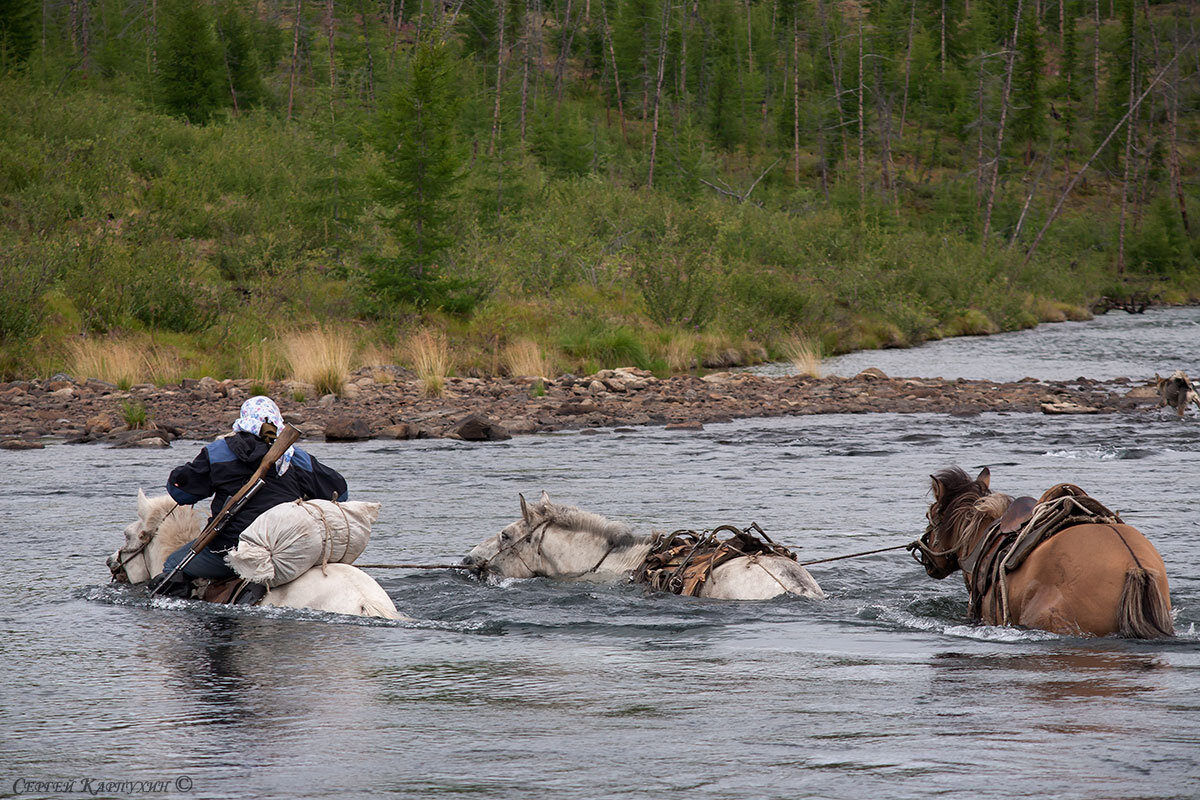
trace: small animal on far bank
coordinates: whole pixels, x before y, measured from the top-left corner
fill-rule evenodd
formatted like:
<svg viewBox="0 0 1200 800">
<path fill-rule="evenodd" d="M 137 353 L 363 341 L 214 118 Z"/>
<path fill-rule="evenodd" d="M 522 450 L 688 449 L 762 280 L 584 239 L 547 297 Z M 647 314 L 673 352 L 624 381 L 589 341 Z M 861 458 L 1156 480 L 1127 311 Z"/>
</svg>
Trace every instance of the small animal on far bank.
<svg viewBox="0 0 1200 800">
<path fill-rule="evenodd" d="M 1189 404 L 1194 403 L 1200 410 L 1200 396 L 1184 370 L 1177 370 L 1166 378 L 1162 378 L 1155 374 L 1157 389 L 1161 399 L 1157 408 L 1171 407 L 1175 409 L 1179 417 L 1182 418 Z"/>
</svg>

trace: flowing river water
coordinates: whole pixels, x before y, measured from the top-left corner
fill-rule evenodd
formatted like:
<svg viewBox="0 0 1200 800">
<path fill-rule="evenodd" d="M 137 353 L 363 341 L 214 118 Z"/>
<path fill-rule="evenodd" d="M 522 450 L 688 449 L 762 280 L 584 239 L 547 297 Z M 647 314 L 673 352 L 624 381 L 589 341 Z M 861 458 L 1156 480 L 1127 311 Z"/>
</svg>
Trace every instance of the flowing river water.
<svg viewBox="0 0 1200 800">
<path fill-rule="evenodd" d="M 1167 562 L 1179 636 L 1166 642 L 1087 639 L 968 624 L 961 578 L 933 581 L 902 551 L 811 567 L 829 599 L 735 603 L 649 594 L 639 586 L 532 581 L 480 582 L 448 572 L 377 571 L 383 587 L 417 623 L 368 622 L 290 611 L 212 607 L 172 600 L 144 601 L 108 584 L 104 560 L 134 515 L 136 487 L 159 490 L 170 467 L 193 456 L 199 442 L 151 452 L 56 444 L 35 452 L 0 452 L 1 645 L 6 672 L 0 692 L 0 796 L 224 797 L 679 798 L 1172 798 L 1200 796 L 1200 422 L 1157 413 L 1098 417 L 849 415 L 737 421 L 694 432 L 659 429 L 542 435 L 483 445 L 446 441 L 309 443 L 309 449 L 348 475 L 352 497 L 385 503 L 365 560 L 446 562 L 519 516 L 517 493 L 550 495 L 648 530 L 757 522 L 807 560 L 906 542 L 923 531 L 929 473 L 946 465 L 991 466 L 995 490 L 1034 495 L 1062 480 L 1079 484 L 1149 535 Z M 1035 372 L 1043 341 L 1057 336 L 1068 379 L 1131 365 L 1130 376 L 1196 365 L 1200 309 L 1177 309 L 1005 336 L 938 343 L 937 358 L 1018 376 Z M 866 360 L 897 376 L 906 370 L 878 352 Z M 926 355 L 923 374 L 937 373 L 937 362 Z"/>
</svg>

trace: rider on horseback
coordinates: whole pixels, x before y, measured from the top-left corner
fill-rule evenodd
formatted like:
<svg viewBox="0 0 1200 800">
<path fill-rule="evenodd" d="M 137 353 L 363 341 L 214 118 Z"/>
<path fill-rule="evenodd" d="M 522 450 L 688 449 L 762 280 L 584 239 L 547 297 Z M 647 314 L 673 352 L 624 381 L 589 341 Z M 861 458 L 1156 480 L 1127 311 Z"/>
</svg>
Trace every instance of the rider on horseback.
<svg viewBox="0 0 1200 800">
<path fill-rule="evenodd" d="M 266 396 L 254 396 L 243 403 L 232 433 L 206 446 L 196 458 L 171 471 L 166 489 L 179 505 L 193 505 L 212 494 L 212 515 L 218 514 L 230 497 L 237 493 L 254 473 L 285 423 L 277 405 Z M 236 577 L 236 572 L 225 563 L 223 552 L 237 546 L 240 534 L 261 514 L 276 505 L 300 499 L 335 499 L 341 503 L 348 499 L 347 483 L 339 473 L 323 464 L 298 446 L 292 446 L 275 463 L 275 469 L 267 471 L 264 484 L 222 528 L 217 536 L 203 549 L 160 591 L 164 594 L 187 597 L 192 579 L 201 578 L 221 580 Z M 167 557 L 161 574 L 154 579 L 153 585 L 163 582 L 187 555 L 191 546 L 190 542 Z M 252 602 L 265 591 L 265 586 L 253 584 L 242 595 L 241 602 Z"/>
</svg>

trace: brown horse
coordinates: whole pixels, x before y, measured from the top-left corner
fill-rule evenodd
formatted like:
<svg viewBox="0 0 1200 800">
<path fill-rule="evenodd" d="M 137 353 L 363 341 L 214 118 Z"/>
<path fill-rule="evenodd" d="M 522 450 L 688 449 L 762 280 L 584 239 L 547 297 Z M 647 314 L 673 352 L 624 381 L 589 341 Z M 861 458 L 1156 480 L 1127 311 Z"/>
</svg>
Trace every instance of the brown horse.
<svg viewBox="0 0 1200 800">
<path fill-rule="evenodd" d="M 974 480 L 957 466 L 931 475 L 934 500 L 927 513 L 929 524 L 923 538 L 909 547 L 931 577 L 942 579 L 961 567 L 971 599 L 971 616 L 993 625 L 1015 624 L 1064 634 L 1148 638 L 1174 636 L 1168 586 L 1163 560 L 1154 546 L 1136 529 L 1125 524 L 1076 487 L 1062 483 L 1035 501 L 990 492 L 990 471 L 985 467 Z M 1020 532 L 1046 503 L 1065 494 L 1082 500 L 1108 514 L 1076 524 L 1068 517 L 1058 532 L 1038 542 L 1015 568 L 1004 548 L 1019 549 Z M 985 564 L 994 565 L 985 576 Z"/>
</svg>

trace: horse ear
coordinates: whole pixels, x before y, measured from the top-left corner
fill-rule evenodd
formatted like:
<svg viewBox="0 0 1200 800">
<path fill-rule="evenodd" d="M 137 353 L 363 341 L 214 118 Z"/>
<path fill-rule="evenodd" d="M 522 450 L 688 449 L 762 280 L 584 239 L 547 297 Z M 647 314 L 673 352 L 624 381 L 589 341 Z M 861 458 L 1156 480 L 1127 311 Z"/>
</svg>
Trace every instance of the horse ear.
<svg viewBox="0 0 1200 800">
<path fill-rule="evenodd" d="M 139 487 L 138 491 L 137 504 L 139 517 L 144 519 L 150 514 L 150 503 L 143 490 Z"/>
<path fill-rule="evenodd" d="M 551 500 L 547 492 L 543 490 L 539 502 L 543 507 L 551 504 Z"/>
<path fill-rule="evenodd" d="M 936 500 L 940 501 L 944 489 L 944 485 L 937 475 L 930 474 L 931 486 L 935 499 Z"/>
<path fill-rule="evenodd" d="M 524 494 L 519 493 L 520 505 L 523 519 L 526 524 L 530 523 L 531 517 Z"/>
<path fill-rule="evenodd" d="M 976 478 L 976 482 L 982 485 L 984 489 L 990 490 L 990 470 L 988 467 L 984 467 Z"/>
</svg>

